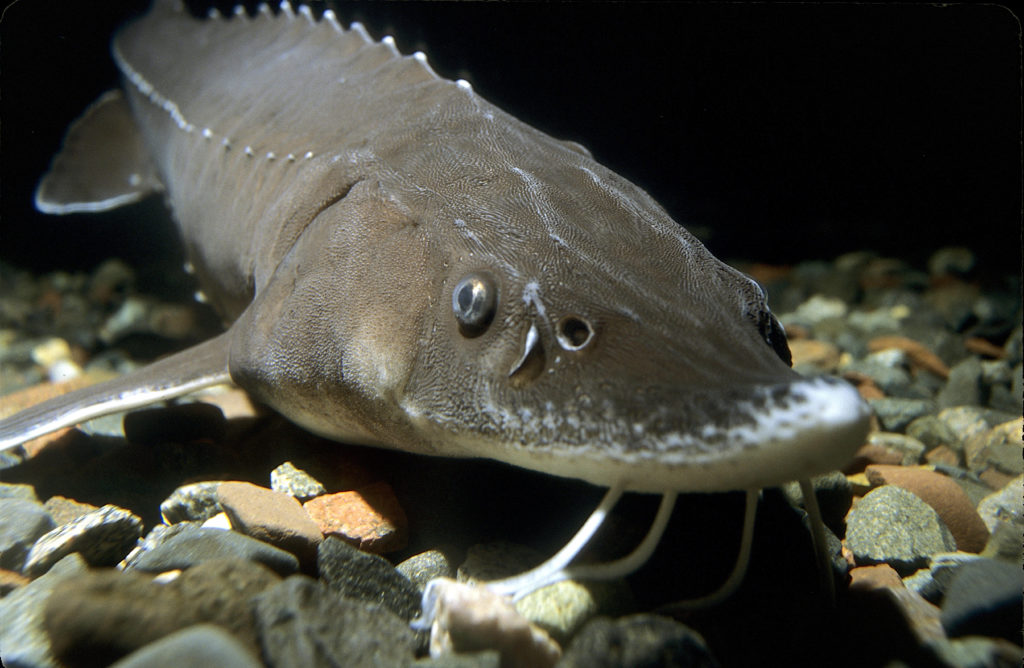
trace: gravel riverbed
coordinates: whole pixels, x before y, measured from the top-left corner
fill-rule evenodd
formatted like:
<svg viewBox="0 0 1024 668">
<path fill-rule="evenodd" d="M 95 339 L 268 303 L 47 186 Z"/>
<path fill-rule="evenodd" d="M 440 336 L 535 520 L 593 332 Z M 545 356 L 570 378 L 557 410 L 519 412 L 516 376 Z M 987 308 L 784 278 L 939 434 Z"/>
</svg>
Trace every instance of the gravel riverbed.
<svg viewBox="0 0 1024 668">
<path fill-rule="evenodd" d="M 527 640 L 510 632 L 493 639 L 453 636 L 457 653 L 430 659 L 426 633 L 410 629 L 425 581 L 440 576 L 487 579 L 521 571 L 559 549 L 598 502 L 603 490 L 485 461 L 432 459 L 329 442 L 301 431 L 228 387 L 167 405 L 101 419 L 39 439 L 0 457 L 0 653 L 4 666 L 172 666 L 207 663 L 231 666 L 532 666 Z M 668 614 L 663 606 L 712 591 L 728 576 L 740 538 L 742 494 L 683 495 L 654 558 L 629 578 L 612 583 L 561 583 L 525 597 L 516 608 L 561 656 L 557 666 L 794 665 L 877 666 L 1020 666 L 1024 465 L 1022 457 L 1022 312 L 1019 274 L 993 278 L 966 248 L 945 248 L 920 267 L 867 252 L 789 266 L 738 264 L 766 287 L 773 310 L 786 328 L 796 367 L 801 373 L 838 375 L 855 385 L 874 410 L 872 433 L 849 466 L 814 481 L 831 539 L 834 603 L 818 572 L 796 485 L 762 492 L 749 571 L 735 596 L 707 609 Z M 135 269 L 111 259 L 88 273 L 35 275 L 0 264 L 0 418 L 60 392 L 118 375 L 218 332 L 219 322 L 204 306 L 138 290 Z M 658 501 L 653 496 L 626 495 L 583 558 L 604 561 L 630 550 L 643 536 Z"/>
</svg>

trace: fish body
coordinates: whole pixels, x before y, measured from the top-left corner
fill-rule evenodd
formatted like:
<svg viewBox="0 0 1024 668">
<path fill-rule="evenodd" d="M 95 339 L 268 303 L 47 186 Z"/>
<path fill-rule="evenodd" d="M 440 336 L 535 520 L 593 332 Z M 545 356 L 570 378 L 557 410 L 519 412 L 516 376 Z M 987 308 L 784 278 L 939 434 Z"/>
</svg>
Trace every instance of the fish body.
<svg viewBox="0 0 1024 668">
<path fill-rule="evenodd" d="M 103 97 L 76 122 L 37 193 L 37 207 L 54 214 L 110 209 L 162 190 L 173 213 L 203 292 L 230 325 L 225 334 L 129 376 L 40 405 L 0 423 L 0 446 L 10 447 L 58 427 L 231 380 L 299 425 L 330 438 L 433 455 L 485 457 L 601 485 L 648 492 L 753 489 L 838 468 L 861 445 L 868 428 L 868 411 L 853 388 L 837 379 L 805 379 L 791 370 L 785 336 L 757 283 L 718 260 L 641 189 L 600 164 L 581 146 L 550 137 L 482 99 L 467 82 L 439 78 L 420 53 L 404 57 L 388 39 L 375 43 L 358 24 L 344 30 L 329 11 L 318 21 L 307 8 L 198 20 L 174 2 L 157 1 L 148 14 L 118 32 L 111 47 L 124 87 Z"/>
</svg>

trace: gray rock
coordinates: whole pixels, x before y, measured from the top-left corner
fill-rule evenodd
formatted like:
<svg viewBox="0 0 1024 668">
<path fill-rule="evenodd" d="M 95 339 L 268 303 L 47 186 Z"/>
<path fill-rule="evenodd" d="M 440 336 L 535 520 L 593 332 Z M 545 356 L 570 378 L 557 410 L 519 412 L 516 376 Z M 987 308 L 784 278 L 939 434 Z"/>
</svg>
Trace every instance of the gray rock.
<svg viewBox="0 0 1024 668">
<path fill-rule="evenodd" d="M 966 463 L 968 468 L 975 471 L 983 471 L 991 467 L 1010 475 L 1019 475 L 1024 473 L 1024 459 L 1022 449 L 1022 419 L 1017 419 L 994 427 L 972 438 L 965 444 L 964 453 Z"/>
<path fill-rule="evenodd" d="M 996 425 L 1016 418 L 1018 416 L 1004 414 L 1000 412 L 976 406 L 963 405 L 943 409 L 937 414 L 938 419 L 947 425 L 956 436 L 959 446 L 949 445 L 955 449 L 962 450 L 964 444 L 981 435 Z"/>
<path fill-rule="evenodd" d="M 52 565 L 68 554 L 76 551 L 92 566 L 114 566 L 130 551 L 142 533 L 142 520 L 129 511 L 112 505 L 106 505 L 54 529 L 38 539 L 26 558 L 23 571 L 27 575 L 36 576 L 47 571 Z"/>
<path fill-rule="evenodd" d="M 247 648 L 230 634 L 215 625 L 202 624 L 192 626 L 171 634 L 136 651 L 113 664 L 110 668 L 180 668 L 184 666 L 216 666 L 220 668 L 261 668 L 264 664 Z"/>
<path fill-rule="evenodd" d="M 943 444 L 958 452 L 962 452 L 963 446 L 958 436 L 948 424 L 934 415 L 925 415 L 914 420 L 907 425 L 905 432 L 907 436 L 912 437 L 924 444 L 928 451 Z"/>
<path fill-rule="evenodd" d="M 0 483 L 0 499 L 19 499 L 31 501 L 38 501 L 35 489 L 32 485 L 19 483 Z"/>
<path fill-rule="evenodd" d="M 184 521 L 202 522 L 216 515 L 222 510 L 217 494 L 217 490 L 220 481 L 206 481 L 186 485 L 179 487 L 160 504 L 161 517 L 169 524 L 173 524 Z"/>
<path fill-rule="evenodd" d="M 157 573 L 177 569 L 185 569 L 207 561 L 227 559 L 242 559 L 262 564 L 281 575 L 289 575 L 296 572 L 299 566 L 297 558 L 290 553 L 236 532 L 217 529 L 205 529 L 187 524 L 184 528 L 152 549 L 144 552 L 132 560 L 130 567 L 140 571 Z"/>
<path fill-rule="evenodd" d="M 1000 523 L 1007 523 L 1020 524 L 1024 518 L 1024 475 L 1017 477 L 1002 489 L 987 496 L 979 503 L 977 510 L 990 532 L 994 532 Z"/>
<path fill-rule="evenodd" d="M 437 577 L 453 577 L 453 569 L 445 554 L 438 550 L 430 550 L 411 557 L 400 563 L 395 567 L 397 571 L 413 583 L 421 592 L 429 581 Z"/>
<path fill-rule="evenodd" d="M 860 565 L 887 563 L 903 576 L 928 565 L 933 554 L 955 551 L 955 541 L 947 528 L 934 510 L 912 492 L 890 485 L 885 485 L 869 491 L 851 511 L 847 519 L 847 545 Z"/>
<path fill-rule="evenodd" d="M 972 636 L 952 639 L 944 643 L 939 643 L 934 647 L 943 666 L 953 666 L 957 668 L 1016 668 L 1024 664 L 1024 655 L 1020 646 L 1001 639 Z"/>
<path fill-rule="evenodd" d="M 868 442 L 902 454 L 901 466 L 911 466 L 920 463 L 926 450 L 925 445 L 915 438 L 902 434 L 886 432 L 875 432 L 869 435 Z"/>
<path fill-rule="evenodd" d="M 254 598 L 253 605 L 264 658 L 274 668 L 305 668 L 345 666 L 355 668 L 363 667 L 404 666 L 412 661 L 416 645 L 415 636 L 406 623 L 386 608 L 365 602 L 342 597 L 336 591 L 305 576 L 293 576 Z"/>
<path fill-rule="evenodd" d="M 86 572 L 87 566 L 78 554 L 71 554 L 58 562 L 45 574 L 13 592 L 0 600 L 0 653 L 5 667 L 12 668 L 57 668 L 57 663 L 51 649 L 49 639 L 43 627 L 45 604 L 51 592 L 62 581 L 74 578 Z"/>
<path fill-rule="evenodd" d="M 913 421 L 923 416 L 934 413 L 937 409 L 935 402 L 925 399 L 917 399 L 887 397 L 868 401 L 886 432 L 901 432 Z"/>
<path fill-rule="evenodd" d="M 852 504 L 852 489 L 848 478 L 840 472 L 836 471 L 822 476 L 818 476 L 812 479 L 812 485 L 824 523 L 835 535 L 845 535 L 845 518 Z M 793 506 L 802 510 L 805 508 L 803 495 L 798 482 L 786 483 L 782 488 L 788 502 Z"/>
<path fill-rule="evenodd" d="M 305 471 L 297 468 L 290 462 L 285 462 L 270 472 L 271 490 L 285 493 L 303 502 L 326 493 L 324 485 Z"/>
<path fill-rule="evenodd" d="M 1019 645 L 1021 641 L 1022 617 L 1024 575 L 1019 564 L 1011 564 L 997 560 L 984 558 L 962 566 L 942 602 L 941 619 L 943 626 L 950 637 L 977 635 L 1003 638 Z"/>
<path fill-rule="evenodd" d="M 936 401 L 941 408 L 969 405 L 977 405 L 985 403 L 981 361 L 976 357 L 971 356 L 954 365 L 951 370 L 945 386 L 936 397 Z"/>
<path fill-rule="evenodd" d="M 934 554 L 929 568 L 923 568 L 908 577 L 903 578 L 904 585 L 909 589 L 915 591 L 928 601 L 934 603 L 940 602 L 961 567 L 968 563 L 983 558 L 976 554 L 960 552 Z"/>
<path fill-rule="evenodd" d="M 347 598 L 376 604 L 385 607 L 403 620 L 409 621 L 419 614 L 421 597 L 418 589 L 388 562 L 380 556 L 362 552 L 335 537 L 327 537 L 320 545 L 317 561 L 320 577 L 330 588 Z"/>
<path fill-rule="evenodd" d="M 599 617 L 588 623 L 576 636 L 566 649 L 561 660 L 558 664 L 559 668 L 637 668 L 643 666 L 662 666 L 715 667 L 719 665 L 708 649 L 702 637 L 696 632 L 684 625 L 667 618 L 643 613 L 614 620 Z"/>
<path fill-rule="evenodd" d="M 55 524 L 53 519 L 39 502 L 22 498 L 0 498 L 0 568 L 20 572 L 30 549 L 37 539 L 54 528 Z"/>
</svg>

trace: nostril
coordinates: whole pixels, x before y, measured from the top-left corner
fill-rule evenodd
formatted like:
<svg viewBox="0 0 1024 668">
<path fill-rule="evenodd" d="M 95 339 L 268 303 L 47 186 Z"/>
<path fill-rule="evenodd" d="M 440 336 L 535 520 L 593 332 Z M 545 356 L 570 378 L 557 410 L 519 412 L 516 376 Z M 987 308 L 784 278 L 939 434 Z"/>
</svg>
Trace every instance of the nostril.
<svg viewBox="0 0 1024 668">
<path fill-rule="evenodd" d="M 579 350 L 587 346 L 593 339 L 593 329 L 590 323 L 581 317 L 574 315 L 570 315 L 562 318 L 558 323 L 556 335 L 559 343 L 564 349 L 571 351 Z"/>
</svg>

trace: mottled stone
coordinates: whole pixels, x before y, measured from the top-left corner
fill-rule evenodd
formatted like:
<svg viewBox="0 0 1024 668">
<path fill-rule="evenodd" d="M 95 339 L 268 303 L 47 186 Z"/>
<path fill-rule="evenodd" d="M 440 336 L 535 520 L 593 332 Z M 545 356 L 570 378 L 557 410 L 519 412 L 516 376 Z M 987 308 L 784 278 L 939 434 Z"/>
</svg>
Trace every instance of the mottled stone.
<svg viewBox="0 0 1024 668">
<path fill-rule="evenodd" d="M 955 551 L 955 541 L 935 511 L 912 492 L 890 485 L 873 489 L 856 504 L 848 515 L 846 543 L 860 565 L 887 563 L 902 574 L 909 574 L 927 564 L 934 553 Z"/>
<path fill-rule="evenodd" d="M 209 624 L 198 624 L 170 634 L 134 652 L 113 664 L 110 668 L 180 668 L 190 666 L 208 666 L 220 668 L 262 668 L 264 665 L 253 652 L 229 633 L 217 626 Z"/>
<path fill-rule="evenodd" d="M 950 637 L 977 635 L 1003 638 L 1019 645 L 1022 640 L 1022 607 L 1024 603 L 1024 575 L 1019 564 L 1011 564 L 993 559 L 981 559 L 962 566 L 951 585 L 942 603 L 942 624 Z"/>
<path fill-rule="evenodd" d="M 977 508 L 979 514 L 990 531 L 994 531 L 1001 522 L 1019 524 L 1024 520 L 1024 474 L 1016 478 L 1000 490 L 989 495 L 982 499 Z"/>
<path fill-rule="evenodd" d="M 301 502 L 307 501 L 313 498 L 326 493 L 324 485 L 305 471 L 297 468 L 290 462 L 285 462 L 270 472 L 271 490 L 284 493 L 295 498 Z"/>
<path fill-rule="evenodd" d="M 1021 436 L 1024 431 L 1024 418 L 1019 418 L 998 425 L 968 440 L 964 449 L 966 464 L 969 469 L 979 471 L 991 467 L 1007 475 L 1014 476 L 1024 473 L 1024 441 Z"/>
<path fill-rule="evenodd" d="M 936 405 L 933 401 L 926 399 L 915 399 L 888 397 L 869 402 L 883 429 L 890 432 L 902 432 L 914 419 L 936 412 Z"/>
<path fill-rule="evenodd" d="M 91 504 L 81 502 L 58 495 L 48 498 L 44 504 L 44 507 L 54 520 L 55 524 L 59 526 L 66 524 L 98 509 L 98 507 Z"/>
<path fill-rule="evenodd" d="M 983 404 L 984 388 L 982 381 L 982 370 L 981 361 L 976 357 L 971 356 L 956 364 L 951 370 L 946 384 L 935 399 L 938 405 L 943 408 L 958 406 Z"/>
<path fill-rule="evenodd" d="M 648 614 L 640 614 L 617 619 L 599 618 L 592 620 L 579 632 L 568 646 L 562 659 L 558 664 L 560 668 L 627 668 L 643 666 L 681 666 L 707 668 L 718 667 L 718 663 L 699 634 L 685 625 L 665 617 Z"/>
<path fill-rule="evenodd" d="M 868 443 L 891 451 L 898 452 L 900 456 L 900 464 L 904 466 L 912 466 L 919 463 L 924 455 L 925 445 L 915 438 L 901 434 L 886 432 L 876 432 L 869 435 Z"/>
<path fill-rule="evenodd" d="M 303 509 L 296 499 L 286 494 L 243 482 L 225 482 L 218 485 L 217 492 L 220 504 L 230 519 L 234 529 L 242 533 L 295 554 L 305 566 L 311 568 L 316 559 L 317 547 L 322 539 L 319 527 Z"/>
<path fill-rule="evenodd" d="M 958 436 L 949 425 L 934 415 L 925 415 L 914 420 L 908 424 L 905 431 L 908 436 L 912 437 L 925 444 L 926 448 L 946 447 L 956 452 L 962 452 L 962 444 Z"/>
<path fill-rule="evenodd" d="M 221 481 L 207 481 L 185 485 L 178 488 L 160 504 L 161 515 L 165 522 L 172 524 L 184 521 L 193 521 L 202 522 L 216 515 L 222 511 L 217 492 L 218 487 Z"/>
<path fill-rule="evenodd" d="M 420 611 L 420 592 L 412 583 L 381 557 L 363 552 L 334 537 L 328 537 L 320 544 L 318 562 L 320 578 L 341 595 L 349 598 L 383 605 L 404 620 L 412 620 Z"/>
<path fill-rule="evenodd" d="M 76 551 L 92 566 L 112 566 L 119 562 L 132 548 L 142 533 L 142 520 L 129 511 L 109 504 L 56 528 L 40 537 L 32 547 L 25 561 L 23 572 L 31 576 L 37 576 L 45 572 L 55 563 L 68 554 Z"/>
<path fill-rule="evenodd" d="M 304 576 L 293 576 L 254 598 L 253 606 L 264 657 L 270 665 L 278 667 L 323 667 L 338 666 L 375 668 L 383 666 L 404 666 L 412 661 L 416 638 L 406 623 L 386 608 L 362 601 L 345 598 L 326 586 Z"/>
<path fill-rule="evenodd" d="M 180 531 L 134 558 L 131 563 L 131 568 L 154 573 L 178 569 L 186 569 L 206 561 L 226 559 L 244 559 L 265 565 L 280 575 L 289 575 L 298 571 L 298 560 L 293 554 L 233 531 L 200 528 L 193 525 L 184 525 Z"/>
<path fill-rule="evenodd" d="M 358 490 L 320 496 L 305 503 L 303 507 L 316 523 L 323 534 L 337 537 L 365 551 L 380 554 L 399 550 L 405 547 L 408 537 L 408 523 L 405 514 L 388 483 L 379 482 L 369 485 Z"/>
<path fill-rule="evenodd" d="M 32 485 L 19 483 L 6 483 L 0 482 L 0 499 L 19 499 L 31 501 L 38 501 L 35 489 Z"/>
<path fill-rule="evenodd" d="M 54 528 L 55 524 L 52 518 L 38 501 L 21 498 L 0 498 L 0 568 L 20 572 L 30 549 L 37 539 Z"/>
<path fill-rule="evenodd" d="M 868 349 L 873 352 L 877 352 L 889 349 L 896 349 L 902 351 L 912 366 L 918 369 L 927 371 L 941 378 L 948 377 L 950 370 L 943 360 L 923 344 L 908 337 L 900 336 L 885 336 L 872 338 L 868 343 Z"/>
<path fill-rule="evenodd" d="M 411 557 L 400 563 L 395 567 L 397 571 L 411 581 L 418 589 L 422 590 L 430 580 L 441 577 L 453 577 L 454 570 L 445 554 L 438 550 L 430 550 Z"/>
<path fill-rule="evenodd" d="M 909 589 L 915 591 L 928 601 L 936 604 L 940 602 L 948 589 L 959 570 L 964 565 L 983 558 L 976 554 L 964 552 L 952 552 L 933 555 L 930 566 L 919 570 L 912 575 L 903 578 L 904 585 Z"/>
</svg>

